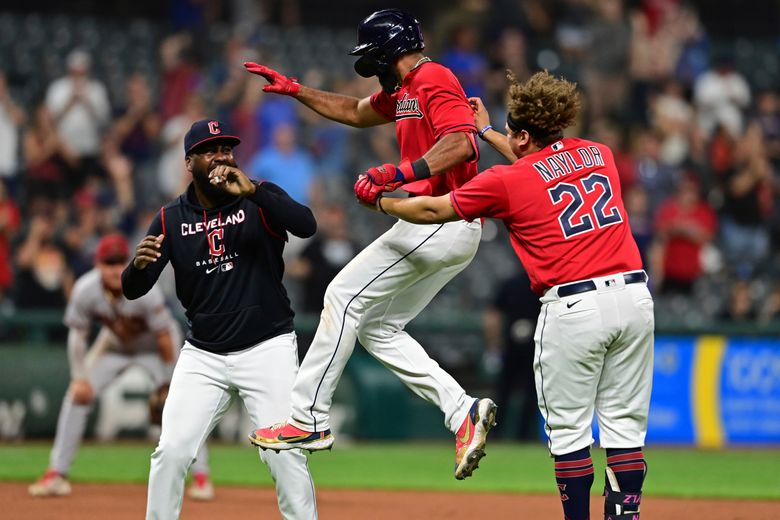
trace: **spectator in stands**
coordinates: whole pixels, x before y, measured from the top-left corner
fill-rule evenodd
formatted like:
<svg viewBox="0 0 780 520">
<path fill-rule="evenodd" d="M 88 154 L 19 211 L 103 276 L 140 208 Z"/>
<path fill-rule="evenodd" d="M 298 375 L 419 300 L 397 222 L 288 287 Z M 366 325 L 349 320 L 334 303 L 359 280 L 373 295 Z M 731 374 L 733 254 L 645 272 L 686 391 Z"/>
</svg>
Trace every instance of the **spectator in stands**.
<svg viewBox="0 0 780 520">
<path fill-rule="evenodd" d="M 676 167 L 681 165 L 688 159 L 690 152 L 690 139 L 694 114 L 693 108 L 685 98 L 682 85 L 674 80 L 669 80 L 665 84 L 661 93 L 654 97 L 650 105 L 652 127 L 658 131 L 661 141 L 660 158 L 666 164 Z"/>
<path fill-rule="evenodd" d="M 230 121 L 232 127 L 237 134 L 241 136 L 243 146 L 237 147 L 234 151 L 234 157 L 238 164 L 249 164 L 253 155 L 255 154 L 259 147 L 259 140 L 260 130 L 255 120 L 255 115 L 257 111 L 262 90 L 257 88 L 253 82 L 247 81 L 245 85 L 241 98 L 226 119 Z"/>
<path fill-rule="evenodd" d="M 306 148 L 310 150 L 317 166 L 318 175 L 322 176 L 335 175 L 343 175 L 350 170 L 348 163 L 350 156 L 350 135 L 354 133 L 348 126 L 337 123 L 322 117 L 312 111 L 307 110 L 300 114 L 306 130 L 305 134 L 306 140 L 311 144 Z M 348 81 L 337 80 L 331 81 L 321 69 L 311 69 L 304 78 L 304 84 L 311 87 L 335 92 L 348 92 L 350 87 Z"/>
<path fill-rule="evenodd" d="M 272 144 L 273 137 L 278 126 L 290 126 L 297 130 L 299 124 L 298 113 L 298 108 L 294 100 L 287 96 L 265 96 L 261 98 L 254 115 L 256 125 L 259 131 L 259 147 L 262 149 Z M 256 83 L 253 87 L 257 88 Z"/>
<path fill-rule="evenodd" d="M 145 193 L 156 193 L 156 180 L 154 176 L 153 160 L 156 152 L 156 145 L 160 135 L 162 123 L 158 112 L 153 102 L 149 82 L 143 74 L 135 73 L 127 79 L 126 106 L 114 120 L 104 146 L 106 167 L 111 175 L 112 169 L 111 161 L 119 155 L 130 162 L 130 167 L 135 173 L 137 187 Z"/>
<path fill-rule="evenodd" d="M 626 143 L 627 139 L 621 127 L 616 122 L 605 119 L 601 119 L 593 122 L 591 126 L 591 133 L 593 140 L 604 144 L 612 150 L 620 179 L 621 189 L 625 192 L 637 183 L 637 165 L 631 153 L 627 148 Z"/>
<path fill-rule="evenodd" d="M 450 68 L 460 81 L 467 96 L 473 96 L 484 97 L 485 83 L 488 66 L 487 61 L 478 49 L 479 37 L 477 30 L 472 24 L 463 24 L 454 28 L 451 38 L 451 45 L 441 54 L 440 63 L 446 67 Z"/>
<path fill-rule="evenodd" d="M 299 257 L 289 264 L 286 270 L 286 274 L 302 280 L 303 294 L 300 310 L 306 313 L 312 313 L 319 314 L 322 309 L 325 292 L 328 285 L 335 276 L 359 252 L 359 245 L 351 238 L 348 225 L 346 211 L 343 204 L 336 202 L 328 202 L 317 214 L 318 232 L 311 241 L 307 243 Z"/>
<path fill-rule="evenodd" d="M 14 185 L 19 168 L 19 137 L 21 128 L 26 118 L 24 111 L 15 103 L 11 96 L 7 83 L 5 73 L 0 69 L 0 179 L 6 182 L 6 189 L 9 184 Z"/>
<path fill-rule="evenodd" d="M 310 191 L 315 175 L 315 166 L 310 154 L 299 145 L 295 129 L 291 124 L 281 124 L 275 128 L 272 137 L 272 143 L 258 152 L 251 160 L 247 172 L 252 179 L 260 181 L 265 180 L 276 184 L 283 188 L 294 200 L 307 206 L 311 195 Z"/>
<path fill-rule="evenodd" d="M 764 90 L 757 96 L 756 105 L 756 113 L 754 117 L 754 122 L 760 127 L 767 156 L 776 171 L 780 170 L 780 99 L 778 99 L 778 93 L 773 90 Z"/>
<path fill-rule="evenodd" d="M 118 228 L 122 227 L 125 209 L 117 198 L 117 192 L 113 186 L 91 179 L 72 199 L 71 210 L 71 220 L 64 229 L 62 235 L 62 242 L 66 249 L 69 263 L 76 277 L 80 276 L 93 267 L 92 266 L 95 248 L 101 236 L 115 232 Z"/>
<path fill-rule="evenodd" d="M 708 68 L 710 49 L 710 40 L 698 14 L 688 3 L 678 5 L 678 15 L 676 19 L 677 33 L 680 39 L 680 49 L 674 71 L 674 77 L 684 85 L 686 89 L 690 89 L 696 81 Z"/>
<path fill-rule="evenodd" d="M 0 303 L 4 300 L 7 293 L 13 283 L 13 272 L 12 261 L 10 251 L 10 245 L 20 225 L 21 220 L 21 216 L 19 208 L 12 198 L 10 198 L 4 182 L 0 179 Z"/>
<path fill-rule="evenodd" d="M 40 213 L 32 216 L 26 230 L 19 237 L 15 249 L 15 265 L 17 270 L 13 289 L 15 306 L 20 309 L 63 309 L 74 280 L 73 274 L 68 265 L 64 249 L 57 240 L 58 218 L 52 213 Z"/>
<path fill-rule="evenodd" d="M 214 92 L 213 100 L 215 103 L 216 117 L 221 120 L 228 120 L 230 115 L 237 104 L 241 101 L 250 78 L 243 71 L 242 64 L 247 61 L 256 61 L 259 56 L 257 52 L 247 47 L 241 38 L 234 36 L 226 42 L 224 46 L 222 59 L 217 61 L 209 68 L 207 77 L 208 89 Z"/>
<path fill-rule="evenodd" d="M 555 43 L 560 56 L 560 67 L 555 69 L 555 73 L 574 81 L 580 81 L 581 70 L 580 66 L 586 60 L 589 47 L 590 34 L 588 25 L 593 16 L 593 3 L 575 0 L 567 2 L 565 8 L 556 11 Z M 530 77 L 531 73 L 526 73 L 524 80 Z M 509 66 L 505 68 L 515 71 L 513 67 Z"/>
<path fill-rule="evenodd" d="M 701 249 L 712 241 L 717 230 L 717 218 L 715 213 L 706 201 L 701 200 L 699 182 L 690 172 L 681 179 L 673 196 L 662 204 L 655 218 L 655 235 L 658 247 L 661 253 L 660 272 L 653 273 L 653 277 L 660 285 L 663 293 L 673 293 L 691 295 L 696 281 L 702 274 Z"/>
<path fill-rule="evenodd" d="M 539 434 L 536 389 L 533 370 L 534 354 L 534 331 L 541 307 L 540 299 L 531 290 L 530 280 L 525 272 L 519 272 L 510 278 L 501 282 L 494 299 L 483 315 L 483 328 L 487 347 L 486 358 L 488 372 L 497 371 L 496 403 L 506 415 L 515 390 L 518 390 L 519 406 L 515 424 L 511 431 L 507 421 L 500 421 L 494 430 L 499 437 L 530 441 L 538 439 Z"/>
<path fill-rule="evenodd" d="M 164 123 L 183 112 L 188 99 L 198 88 L 201 81 L 200 72 L 191 58 L 192 42 L 191 36 L 186 33 L 177 33 L 164 39 L 160 46 L 160 52 L 162 72 L 160 92 L 160 114 Z"/>
<path fill-rule="evenodd" d="M 753 299 L 752 291 L 750 282 L 746 280 L 737 280 L 731 285 L 729 298 L 724 309 L 720 313 L 719 318 L 723 320 L 740 323 L 752 322 L 756 320 L 757 315 Z"/>
<path fill-rule="evenodd" d="M 735 158 L 734 167 L 726 171 L 722 179 L 724 196 L 724 204 L 721 222 L 721 233 L 722 245 L 728 262 L 738 278 L 748 279 L 754 276 L 757 270 L 768 257 L 770 249 L 768 217 L 771 213 L 773 186 L 772 170 L 764 148 L 761 130 L 757 125 L 751 125 L 743 138 L 739 140 L 734 154 Z"/>
<path fill-rule="evenodd" d="M 207 117 L 201 96 L 193 92 L 187 96 L 182 112 L 169 119 L 165 122 L 161 133 L 162 149 L 157 170 L 158 189 L 163 199 L 171 199 L 177 197 L 186 187 L 189 182 L 181 157 L 181 151 L 184 145 L 184 136 L 192 124 L 196 121 Z"/>
<path fill-rule="evenodd" d="M 642 186 L 637 184 L 624 191 L 624 204 L 629 217 L 629 221 L 632 233 L 639 249 L 643 265 L 652 270 L 651 263 L 650 252 L 653 241 L 653 228 L 652 215 L 650 214 L 647 194 Z"/>
<path fill-rule="evenodd" d="M 359 245 L 351 236 L 345 207 L 341 202 L 328 201 L 316 213 L 318 232 L 311 240 L 307 242 L 298 256 L 287 264 L 285 274 L 300 282 L 301 304 L 295 310 L 317 317 L 322 310 L 326 288 L 336 275 L 360 250 Z M 313 338 L 313 333 L 302 333 L 298 339 L 299 352 L 303 357 Z"/>
<path fill-rule="evenodd" d="M 666 200 L 673 192 L 679 176 L 678 170 L 670 165 L 664 163 L 661 153 L 661 138 L 655 130 L 641 130 L 634 139 L 633 154 L 635 162 L 636 178 L 645 190 L 647 194 L 651 213 L 655 213 L 662 201 Z"/>
<path fill-rule="evenodd" d="M 758 319 L 763 324 L 768 324 L 777 319 L 780 318 L 780 283 L 776 283 L 764 300 L 764 302 L 760 309 Z"/>
<path fill-rule="evenodd" d="M 506 82 L 506 69 L 513 70 L 520 81 L 524 81 L 531 75 L 529 63 L 529 56 L 528 43 L 523 33 L 519 28 L 510 26 L 501 30 L 498 40 L 493 45 L 489 67 L 484 82 L 487 91 L 483 100 L 490 108 L 495 107 L 496 111 L 500 110 L 504 103 L 504 98 Z"/>
<path fill-rule="evenodd" d="M 712 69 L 699 76 L 694 85 L 694 101 L 698 114 L 698 124 L 706 136 L 711 136 L 719 126 L 724 127 L 732 136 L 737 137 L 743 133 L 744 127 L 744 111 L 749 107 L 751 100 L 751 94 L 749 85 L 746 80 L 734 67 L 733 59 L 725 54 L 720 54 L 714 57 Z"/>
<path fill-rule="evenodd" d="M 625 17 L 621 0 L 602 0 L 596 4 L 595 18 L 586 26 L 589 36 L 586 56 L 585 81 L 591 120 L 610 115 L 619 115 L 624 106 L 629 87 L 627 69 L 628 71 L 631 30 Z"/>
<path fill-rule="evenodd" d="M 72 171 L 69 181 L 71 188 L 78 188 L 86 177 L 102 174 L 98 160 L 100 149 L 102 132 L 110 121 L 111 110 L 106 89 L 103 83 L 89 76 L 91 57 L 85 50 L 75 49 L 67 57 L 68 74 L 52 83 L 46 92 L 46 104 L 53 118 L 58 133 L 61 139 L 78 159 L 78 167 Z"/>
<path fill-rule="evenodd" d="M 45 104 L 41 104 L 35 110 L 32 120 L 24 133 L 23 142 L 23 149 L 26 166 L 23 181 L 28 205 L 35 205 L 37 199 L 43 199 L 51 201 L 64 200 L 71 193 L 67 180 L 71 170 L 77 165 L 77 158 L 75 154 L 57 132 L 49 111 Z"/>
<path fill-rule="evenodd" d="M 772 197 L 775 201 L 780 199 L 780 100 L 777 93 L 772 90 L 766 90 L 757 95 L 756 110 L 753 123 L 761 129 L 767 158 L 770 162 L 773 172 L 773 193 Z M 780 204 L 773 204 L 770 224 L 773 244 L 776 250 L 780 244 Z"/>
</svg>

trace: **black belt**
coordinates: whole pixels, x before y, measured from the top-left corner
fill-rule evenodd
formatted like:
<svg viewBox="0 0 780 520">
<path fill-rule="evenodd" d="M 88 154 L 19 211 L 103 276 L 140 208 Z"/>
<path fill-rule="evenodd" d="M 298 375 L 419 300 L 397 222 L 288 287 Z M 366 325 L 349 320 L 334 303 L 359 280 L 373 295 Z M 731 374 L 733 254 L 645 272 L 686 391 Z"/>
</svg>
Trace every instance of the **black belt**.
<svg viewBox="0 0 780 520">
<path fill-rule="evenodd" d="M 559 286 L 557 290 L 557 295 L 560 297 L 564 297 L 586 292 L 596 290 L 597 288 L 596 283 L 592 280 L 585 280 L 587 281 L 576 282 Z M 647 282 L 647 274 L 643 271 L 637 271 L 623 274 L 624 284 L 643 283 Z"/>
</svg>

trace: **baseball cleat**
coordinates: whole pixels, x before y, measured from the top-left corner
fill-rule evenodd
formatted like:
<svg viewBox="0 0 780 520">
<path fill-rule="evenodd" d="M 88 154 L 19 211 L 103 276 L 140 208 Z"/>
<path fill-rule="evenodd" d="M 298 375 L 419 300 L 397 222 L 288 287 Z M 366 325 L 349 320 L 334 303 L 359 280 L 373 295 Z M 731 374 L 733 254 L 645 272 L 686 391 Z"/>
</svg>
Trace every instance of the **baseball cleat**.
<svg viewBox="0 0 780 520">
<path fill-rule="evenodd" d="M 455 478 L 461 480 L 471 476 L 474 470 L 478 469 L 480 460 L 486 455 L 485 448 L 488 432 L 496 423 L 497 405 L 490 399 L 484 398 L 475 400 L 463 423 L 456 434 L 456 455 Z"/>
<path fill-rule="evenodd" d="M 297 449 L 304 449 L 310 452 L 330 449 L 334 441 L 330 429 L 320 432 L 309 432 L 300 429 L 287 423 L 280 423 L 268 428 L 263 428 L 256 430 L 248 436 L 251 443 L 264 449 L 271 449 L 278 452 L 282 450 Z"/>
<path fill-rule="evenodd" d="M 201 501 L 209 501 L 214 499 L 215 493 L 213 485 L 211 482 L 207 473 L 197 473 L 193 475 L 192 483 L 188 489 L 187 494 L 191 499 Z"/>
<path fill-rule="evenodd" d="M 36 497 L 67 496 L 71 494 L 71 487 L 66 477 L 55 470 L 49 468 L 45 473 L 38 481 L 28 487 L 28 491 L 31 496 Z"/>
</svg>

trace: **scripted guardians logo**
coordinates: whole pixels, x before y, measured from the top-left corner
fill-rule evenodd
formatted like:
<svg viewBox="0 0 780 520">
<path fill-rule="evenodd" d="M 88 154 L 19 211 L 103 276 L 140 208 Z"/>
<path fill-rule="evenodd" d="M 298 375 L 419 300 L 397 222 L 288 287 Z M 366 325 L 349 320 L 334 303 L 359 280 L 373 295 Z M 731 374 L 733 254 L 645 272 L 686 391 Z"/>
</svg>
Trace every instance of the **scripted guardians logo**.
<svg viewBox="0 0 780 520">
<path fill-rule="evenodd" d="M 408 92 L 401 99 L 397 100 L 396 116 L 396 120 L 415 118 L 421 119 L 424 116 L 419 107 L 419 102 L 418 98 L 408 98 Z"/>
</svg>

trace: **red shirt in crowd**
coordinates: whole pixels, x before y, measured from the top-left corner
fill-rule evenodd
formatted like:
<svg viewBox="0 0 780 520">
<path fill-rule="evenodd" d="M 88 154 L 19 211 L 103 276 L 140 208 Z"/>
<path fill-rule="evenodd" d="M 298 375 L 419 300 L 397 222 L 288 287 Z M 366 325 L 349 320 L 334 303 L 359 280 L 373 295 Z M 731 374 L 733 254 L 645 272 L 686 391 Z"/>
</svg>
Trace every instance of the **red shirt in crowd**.
<svg viewBox="0 0 780 520">
<path fill-rule="evenodd" d="M 676 199 L 670 199 L 662 204 L 657 213 L 655 220 L 655 228 L 657 233 L 666 237 L 663 256 L 664 276 L 670 279 L 687 282 L 694 282 L 701 274 L 702 270 L 700 255 L 703 242 L 692 238 L 691 233 L 712 237 L 717 229 L 717 218 L 715 213 L 706 202 L 700 201 L 690 208 L 686 208 L 679 204 Z"/>
</svg>

